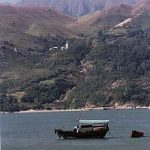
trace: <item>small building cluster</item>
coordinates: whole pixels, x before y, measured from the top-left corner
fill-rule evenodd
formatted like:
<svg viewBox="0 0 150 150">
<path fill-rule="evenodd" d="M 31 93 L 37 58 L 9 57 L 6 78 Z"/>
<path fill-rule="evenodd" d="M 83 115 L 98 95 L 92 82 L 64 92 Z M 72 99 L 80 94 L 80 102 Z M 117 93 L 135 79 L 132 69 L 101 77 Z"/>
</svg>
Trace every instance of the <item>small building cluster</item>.
<svg viewBox="0 0 150 150">
<path fill-rule="evenodd" d="M 68 40 L 64 46 L 57 46 L 50 48 L 49 47 L 49 51 L 56 50 L 63 50 L 61 51 L 66 50 L 70 49 L 69 48 L 69 43 Z"/>
</svg>

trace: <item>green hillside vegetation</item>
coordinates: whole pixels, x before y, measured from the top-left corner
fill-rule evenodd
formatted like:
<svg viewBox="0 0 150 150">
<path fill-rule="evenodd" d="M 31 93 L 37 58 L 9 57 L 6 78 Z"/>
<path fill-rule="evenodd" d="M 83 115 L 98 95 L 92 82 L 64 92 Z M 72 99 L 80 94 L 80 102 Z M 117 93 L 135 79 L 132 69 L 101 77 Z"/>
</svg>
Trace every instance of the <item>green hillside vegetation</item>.
<svg viewBox="0 0 150 150">
<path fill-rule="evenodd" d="M 150 55 L 150 28 L 144 29 L 140 27 L 136 28 L 131 27 L 121 30 L 116 35 L 116 30 L 110 31 L 100 31 L 83 40 L 76 40 L 74 39 L 70 40 L 70 46 L 69 50 L 62 51 L 58 50 L 40 52 L 39 56 L 32 56 L 28 57 L 29 61 L 19 53 L 18 60 L 12 55 L 9 56 L 9 62 L 11 59 L 11 67 L 7 67 L 7 71 L 5 70 L 1 75 L 1 81 L 0 83 L 2 96 L 6 99 L 1 98 L 2 110 L 25 110 L 30 108 L 35 109 L 52 109 L 54 105 L 57 109 L 61 103 L 62 108 L 81 108 L 88 105 L 101 106 L 113 106 L 117 103 L 122 104 L 131 103 L 135 105 L 150 105 Z M 16 97 L 18 92 L 23 92 L 21 98 Z M 11 106 L 7 103 L 14 103 Z M 63 38 L 62 42 L 66 40 Z M 12 66 L 12 62 L 15 64 Z M 67 99 L 64 97 L 67 95 Z M 70 91 L 68 95 L 67 94 Z"/>
<path fill-rule="evenodd" d="M 40 109 L 49 108 L 49 104 L 53 103 L 55 101 L 61 101 L 65 95 L 67 91 L 73 88 L 77 83 L 79 74 L 80 62 L 85 56 L 89 51 L 88 43 L 84 40 L 77 40 L 73 39 L 69 41 L 71 47 L 67 50 L 61 51 L 60 49 L 56 50 L 49 51 L 48 49 L 44 51 L 38 51 L 34 50 L 28 51 L 25 56 L 24 53 L 17 53 L 11 50 L 9 47 L 5 48 L 1 48 L 2 55 L 1 56 L 1 62 L 5 65 L 0 69 L 4 71 L 0 73 L 1 80 L 0 85 L 0 91 L 2 96 L 7 98 L 5 100 L 1 100 L 3 104 L 3 106 L 7 105 L 7 101 L 11 101 L 10 96 L 16 98 L 17 102 L 15 106 L 18 105 L 20 109 L 27 109 L 31 108 L 36 109 Z M 50 45 L 56 46 L 56 42 L 58 47 L 64 44 L 65 39 L 58 37 L 50 40 L 49 42 L 48 38 L 46 44 L 44 43 L 43 46 L 47 45 L 48 43 L 52 43 Z M 18 98 L 18 93 L 22 93 L 22 96 Z M 36 53 L 32 53 L 35 51 Z M 11 106 L 14 107 L 14 105 Z M 12 108 L 10 109 L 16 109 Z"/>
<path fill-rule="evenodd" d="M 148 9 L 139 13 L 142 5 L 138 5 L 134 11 L 129 7 L 129 11 L 135 14 L 132 16 L 125 12 L 128 7 L 120 6 L 113 8 L 114 12 L 113 17 L 118 16 L 118 10 L 123 7 L 126 17 L 120 20 L 120 17 L 108 27 L 101 28 L 101 24 L 103 21 L 94 22 L 94 26 L 90 25 L 89 28 L 84 27 L 86 32 L 75 31 L 78 33 L 76 34 L 71 32 L 71 27 L 70 25 L 75 21 L 69 17 L 55 13 L 58 17 L 49 16 L 49 13 L 43 8 L 39 10 L 36 8 L 32 9 L 22 8 L 14 8 L 10 7 L 15 14 L 13 17 L 17 19 L 18 24 L 20 20 L 17 16 L 20 16 L 22 11 L 27 13 L 32 12 L 31 24 L 27 21 L 27 27 L 21 25 L 24 30 L 17 25 L 16 28 L 11 28 L 10 23 L 8 26 L 8 32 L 4 22 L 9 23 L 9 15 L 0 23 L 1 29 L 0 36 L 0 111 L 8 111 L 12 112 L 16 111 L 32 109 L 49 109 L 87 108 L 105 106 L 111 106 L 115 107 L 117 105 L 150 106 L 150 23 L 150 14 Z M 41 17 L 43 20 L 40 27 L 43 27 L 44 21 L 48 22 L 47 27 L 49 30 L 42 35 L 35 31 L 35 26 L 29 27 L 33 22 L 38 22 Z M 49 22 L 51 25 L 51 20 L 55 20 L 54 24 L 59 20 L 61 27 L 57 26 L 56 32 L 59 31 L 59 34 L 50 31 L 53 30 L 54 26 L 49 27 Z M 68 40 L 69 45 L 69 49 L 62 50 L 61 47 L 65 45 Z M 1 7 L 0 11 L 6 13 L 9 10 L 4 7 Z M 65 31 L 67 27 L 67 34 L 64 36 L 57 36 Z M 36 12 L 43 15 L 38 19 L 35 16 Z M 111 16 L 110 11 L 107 11 L 106 16 Z M 99 14 L 97 14 L 95 19 L 99 18 Z M 100 15 L 104 19 L 105 21 L 105 15 Z M 46 20 L 42 17 L 46 14 Z M 75 30 L 79 30 L 74 24 Z M 47 31 L 46 27 L 41 29 Z M 0 15 L 4 18 L 2 12 Z M 10 32 L 13 29 L 17 31 Z M 33 17 L 36 21 L 32 21 Z M 63 26 L 62 22 L 66 22 Z M 4 12 L 3 9 L 8 10 Z M 87 17 L 87 21 L 90 22 Z"/>
<path fill-rule="evenodd" d="M 137 29 L 131 28 L 126 29 L 126 34 L 123 35 L 118 33 L 117 35 L 112 33 L 106 32 L 99 32 L 97 36 L 93 38 L 94 43 L 96 43 L 95 47 L 91 49 L 90 53 L 86 57 L 84 61 L 90 61 L 93 65 L 93 69 L 88 71 L 86 74 L 81 77 L 81 81 L 73 91 L 69 97 L 70 101 L 68 101 L 67 106 L 70 106 L 74 108 L 81 108 L 88 104 L 99 106 L 113 106 L 117 103 L 122 104 L 130 103 L 136 105 L 149 105 L 150 103 L 150 46 L 149 48 L 150 42 L 150 29 L 142 30 L 141 28 Z"/>
</svg>

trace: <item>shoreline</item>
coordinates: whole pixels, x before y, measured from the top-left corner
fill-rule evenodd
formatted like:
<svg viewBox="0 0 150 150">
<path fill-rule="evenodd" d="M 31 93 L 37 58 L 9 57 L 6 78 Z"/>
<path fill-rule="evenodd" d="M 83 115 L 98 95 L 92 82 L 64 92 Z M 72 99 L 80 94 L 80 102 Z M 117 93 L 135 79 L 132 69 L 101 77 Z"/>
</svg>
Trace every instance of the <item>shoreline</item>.
<svg viewBox="0 0 150 150">
<path fill-rule="evenodd" d="M 58 110 L 60 109 L 45 110 L 34 110 L 32 109 L 24 111 L 12 112 L 0 112 L 0 114 L 4 114 L 15 113 L 23 114 L 24 113 L 39 113 L 54 112 L 76 112 L 85 111 L 83 112 L 89 111 L 104 110 L 132 110 L 145 109 L 150 110 L 150 106 L 148 107 L 139 107 L 141 106 L 133 108 L 131 107 L 117 106 L 119 107 L 103 107 L 89 108 L 75 109 L 68 109 L 64 110 L 66 109 L 62 109 Z"/>
</svg>

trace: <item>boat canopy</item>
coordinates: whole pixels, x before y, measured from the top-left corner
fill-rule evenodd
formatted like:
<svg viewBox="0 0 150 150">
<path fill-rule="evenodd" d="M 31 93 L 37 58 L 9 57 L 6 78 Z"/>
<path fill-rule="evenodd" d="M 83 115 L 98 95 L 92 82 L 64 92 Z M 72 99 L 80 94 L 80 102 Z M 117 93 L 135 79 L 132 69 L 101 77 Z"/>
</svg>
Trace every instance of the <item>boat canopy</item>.
<svg viewBox="0 0 150 150">
<path fill-rule="evenodd" d="M 79 123 L 82 124 L 108 124 L 109 122 L 109 120 L 79 120 Z"/>
</svg>

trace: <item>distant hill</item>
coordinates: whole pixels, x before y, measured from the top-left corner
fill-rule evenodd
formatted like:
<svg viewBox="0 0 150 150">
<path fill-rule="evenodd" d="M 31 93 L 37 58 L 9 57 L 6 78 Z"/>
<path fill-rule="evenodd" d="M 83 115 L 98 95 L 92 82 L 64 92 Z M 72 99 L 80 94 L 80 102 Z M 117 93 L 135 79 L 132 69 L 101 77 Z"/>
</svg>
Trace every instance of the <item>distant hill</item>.
<svg viewBox="0 0 150 150">
<path fill-rule="evenodd" d="M 90 27 L 93 28 L 99 28 L 103 29 L 110 28 L 121 22 L 130 16 L 131 16 L 132 9 L 133 8 L 127 5 L 117 5 L 119 6 L 114 6 L 109 8 L 102 11 L 98 11 L 94 13 L 89 14 L 81 17 L 77 20 L 76 19 L 76 24 L 73 24 L 74 27 L 80 30 L 85 30 L 87 27 L 87 31 Z"/>
<path fill-rule="evenodd" d="M 136 14 L 146 10 L 150 10 L 150 1 L 148 0 L 140 0 L 135 6 L 134 5 L 133 14 Z"/>
<path fill-rule="evenodd" d="M 15 43 L 19 44 L 22 47 L 26 47 L 32 45 L 31 47 L 33 47 L 39 43 L 33 44 L 32 42 L 35 37 L 42 37 L 53 36 L 57 35 L 65 37 L 71 37 L 75 35 L 74 33 L 70 31 L 67 26 L 71 23 L 75 22 L 73 21 L 75 20 L 70 17 L 65 15 L 55 10 L 48 8 L 42 8 L 40 7 L 34 8 L 20 7 L 20 8 L 13 6 L 8 6 L 0 5 L 0 40 L 13 40 L 14 42 L 14 36 L 15 38 Z"/>
<path fill-rule="evenodd" d="M 98 10 L 102 10 L 115 5 L 123 4 L 127 4 L 131 5 L 135 4 L 135 3 L 140 0 L 22 0 L 15 5 L 19 6 L 37 7 L 38 6 L 51 7 L 63 12 L 66 14 L 74 16 L 79 16 L 84 15 L 89 13 L 94 12 Z"/>
<path fill-rule="evenodd" d="M 131 23 L 136 25 L 137 23 L 140 24 L 140 21 L 138 21 L 138 19 L 141 20 L 143 19 L 142 23 L 141 21 L 141 26 L 144 19 L 144 14 L 145 15 L 146 11 L 148 16 L 150 9 L 150 1 L 146 0 L 142 0 L 137 3 L 137 4 L 133 6 L 125 5 L 119 5 L 108 8 L 102 11 L 97 11 L 93 13 L 82 16 L 77 19 L 75 23 L 71 25 L 71 27 L 77 30 L 83 31 L 87 32 L 88 30 L 99 29 L 109 29 L 114 27 L 118 25 L 127 25 L 131 24 Z M 147 22 L 147 26 L 149 24 L 149 20 L 145 18 L 145 22 Z M 136 19 L 136 24 L 135 22 Z M 141 17 L 142 15 L 143 17 Z"/>
</svg>

